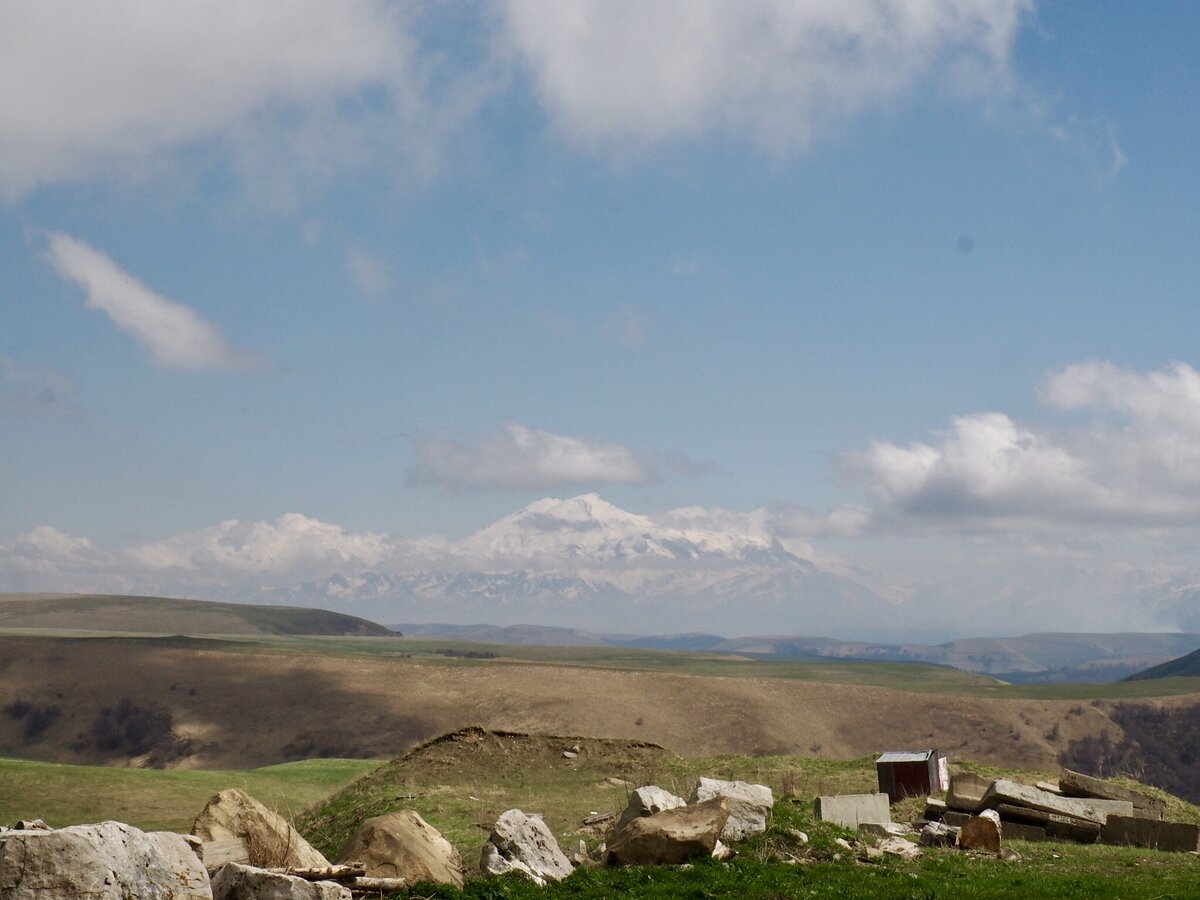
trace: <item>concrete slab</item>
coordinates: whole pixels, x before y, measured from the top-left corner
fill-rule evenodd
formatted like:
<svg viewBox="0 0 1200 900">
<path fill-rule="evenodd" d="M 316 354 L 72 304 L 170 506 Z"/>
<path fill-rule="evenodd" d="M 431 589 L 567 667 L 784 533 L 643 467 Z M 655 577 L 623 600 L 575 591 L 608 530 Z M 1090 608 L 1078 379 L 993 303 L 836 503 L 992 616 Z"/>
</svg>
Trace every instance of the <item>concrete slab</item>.
<svg viewBox="0 0 1200 900">
<path fill-rule="evenodd" d="M 976 812 L 983 808 L 983 801 L 988 791 L 993 784 L 993 780 L 970 772 L 961 772 L 952 776 L 946 798 L 946 804 L 949 808 L 965 812 Z"/>
<path fill-rule="evenodd" d="M 1107 781 L 1069 770 L 1064 770 L 1060 779 L 1059 785 L 1064 794 L 1074 797 L 1129 801 L 1133 804 L 1135 817 L 1163 820 L 1167 808 L 1164 802 L 1143 792 Z"/>
<path fill-rule="evenodd" d="M 1106 844 L 1123 846 L 1127 845 L 1174 852 L 1200 852 L 1200 826 L 1188 823 L 1176 823 L 1133 817 L 1111 816 L 1101 832 L 1101 841 Z"/>
<path fill-rule="evenodd" d="M 864 823 L 888 824 L 891 820 L 890 804 L 887 795 L 883 793 L 868 794 L 823 796 L 817 797 L 814 806 L 815 815 L 820 819 L 848 828 L 855 828 Z"/>
<path fill-rule="evenodd" d="M 1045 842 L 1048 838 L 1045 828 L 1037 825 L 1028 824 L 1023 822 L 1016 822 L 1002 819 L 1001 830 L 1002 836 L 1005 841 L 1021 840 L 1035 842 Z"/>
<path fill-rule="evenodd" d="M 990 808 L 997 808 L 1003 804 L 1044 811 L 1052 814 L 1085 820 L 1102 826 L 1107 815 L 1083 800 L 1056 796 L 1027 785 L 1020 784 L 1007 779 L 998 779 L 990 787 L 984 799 L 984 805 Z"/>
</svg>

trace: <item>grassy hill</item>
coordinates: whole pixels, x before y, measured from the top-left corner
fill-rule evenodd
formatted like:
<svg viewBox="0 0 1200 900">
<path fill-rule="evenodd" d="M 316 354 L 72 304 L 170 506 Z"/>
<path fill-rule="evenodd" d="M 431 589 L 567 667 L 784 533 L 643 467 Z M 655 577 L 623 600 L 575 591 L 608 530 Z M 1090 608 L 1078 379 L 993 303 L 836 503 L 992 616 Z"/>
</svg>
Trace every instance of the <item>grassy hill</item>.
<svg viewBox="0 0 1200 900">
<path fill-rule="evenodd" d="M 1200 677 L 1200 649 L 1191 653 L 1152 667 L 1126 677 L 1125 681 L 1155 680 L 1168 678 L 1187 677 Z"/>
<path fill-rule="evenodd" d="M 248 635 L 338 635 L 387 636 L 393 634 L 390 629 L 365 619 L 320 609 L 256 605 L 155 597 L 110 595 L 0 594 L 0 630 L 119 633 L 136 634 Z"/>
</svg>

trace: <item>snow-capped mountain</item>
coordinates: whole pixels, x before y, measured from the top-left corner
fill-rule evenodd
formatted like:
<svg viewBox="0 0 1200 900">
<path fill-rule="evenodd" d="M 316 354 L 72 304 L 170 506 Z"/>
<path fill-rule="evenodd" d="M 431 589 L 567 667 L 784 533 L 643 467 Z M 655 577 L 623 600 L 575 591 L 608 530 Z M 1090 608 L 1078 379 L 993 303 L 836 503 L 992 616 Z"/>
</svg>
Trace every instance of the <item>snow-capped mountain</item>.
<svg viewBox="0 0 1200 900">
<path fill-rule="evenodd" d="M 459 542 L 455 549 L 463 555 L 488 560 L 542 560 L 576 564 L 599 564 L 662 560 L 683 561 L 705 559 L 773 559 L 776 553 L 787 555 L 774 539 L 764 534 L 696 529 L 682 529 L 658 523 L 646 516 L 633 514 L 619 508 L 593 493 L 564 500 L 549 498 L 536 501 Z"/>
<path fill-rule="evenodd" d="M 886 632 L 896 621 L 895 607 L 861 584 L 786 549 L 767 527 L 748 518 L 740 527 L 716 528 L 698 515 L 668 515 L 660 519 L 628 512 L 591 493 L 570 499 L 540 499 L 447 547 L 439 566 L 418 571 L 367 571 L 271 592 L 274 601 L 341 608 L 384 621 L 417 621 L 517 623 L 673 631 L 712 629 L 725 633 L 774 632 L 870 634 Z"/>
</svg>

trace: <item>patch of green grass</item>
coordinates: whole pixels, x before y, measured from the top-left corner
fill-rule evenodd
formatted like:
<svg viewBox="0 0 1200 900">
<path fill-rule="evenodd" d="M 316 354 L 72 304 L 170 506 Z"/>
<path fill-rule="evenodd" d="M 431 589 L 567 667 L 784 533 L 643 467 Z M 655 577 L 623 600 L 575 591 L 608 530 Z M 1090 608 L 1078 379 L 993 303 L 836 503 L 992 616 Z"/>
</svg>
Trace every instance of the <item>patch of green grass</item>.
<svg viewBox="0 0 1200 900">
<path fill-rule="evenodd" d="M 0 758 L 0 823 L 11 823 L 22 818 L 42 818 L 54 827 L 112 819 L 126 822 L 147 830 L 189 831 L 194 817 L 214 793 L 227 788 L 241 788 L 284 815 L 295 816 L 380 765 L 379 761 L 326 759 L 304 761 L 244 771 L 200 770 L 155 770 L 66 765 Z"/>
<path fill-rule="evenodd" d="M 1178 898 L 1195 897 L 1196 861 L 1190 856 L 1124 848 L 1012 842 L 1022 859 L 1012 862 L 946 849 L 927 849 L 919 860 L 905 861 L 889 857 L 871 864 L 835 843 L 836 838 L 859 839 L 854 833 L 813 820 L 806 804 L 777 803 L 768 832 L 740 845 L 738 858 L 727 864 L 704 859 L 685 867 L 579 868 L 566 880 L 540 888 L 518 877 L 469 879 L 462 891 L 446 886 L 418 885 L 392 896 L 399 898 L 476 898 L 480 900 L 554 900 L 558 898 L 608 898 L 624 896 L 668 900 L 676 898 L 890 898 L 904 900 L 980 898 Z M 805 832 L 809 842 L 801 842 L 794 832 Z"/>
</svg>

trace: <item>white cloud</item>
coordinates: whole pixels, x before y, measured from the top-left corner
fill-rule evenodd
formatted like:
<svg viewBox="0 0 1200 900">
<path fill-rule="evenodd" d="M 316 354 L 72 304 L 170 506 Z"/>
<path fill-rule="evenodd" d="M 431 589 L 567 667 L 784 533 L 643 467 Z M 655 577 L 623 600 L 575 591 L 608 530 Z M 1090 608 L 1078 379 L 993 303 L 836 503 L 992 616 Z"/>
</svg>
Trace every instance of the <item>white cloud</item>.
<svg viewBox="0 0 1200 900">
<path fill-rule="evenodd" d="M 585 144 L 659 140 L 727 132 L 780 152 L 804 145 L 829 126 L 867 107 L 891 101 L 928 75 L 949 72 L 946 82 L 966 91 L 987 91 L 1004 82 L 1006 66 L 1023 13 L 1032 8 L 1032 0 L 706 0 L 574 0 L 499 0 L 510 44 L 528 68 L 542 103 L 566 134 Z"/>
<path fill-rule="evenodd" d="M 149 350 L 159 366 L 183 369 L 247 369 L 257 364 L 254 356 L 232 347 L 217 329 L 189 307 L 156 293 L 123 270 L 110 258 L 81 241 L 64 234 L 51 232 L 49 236 L 49 259 L 60 275 L 77 283 L 85 289 L 89 307 L 103 312 L 119 327 L 133 336 Z"/>
<path fill-rule="evenodd" d="M 1099 361 L 1073 365 L 1048 376 L 1038 394 L 1045 405 L 1062 410 L 1089 410 L 1095 417 L 1086 425 L 1053 429 L 1018 424 L 1003 413 L 995 412 L 959 417 L 932 442 L 914 442 L 906 446 L 878 440 L 865 451 L 847 456 L 847 471 L 864 482 L 880 502 L 883 513 L 908 519 L 967 521 L 1003 527 L 1156 527 L 1200 524 L 1200 373 L 1184 363 L 1144 374 Z"/>
<path fill-rule="evenodd" d="M 350 533 L 341 527 L 296 513 L 288 513 L 271 522 L 244 522 L 230 520 L 199 531 L 179 534 L 160 541 L 144 543 L 127 549 L 123 554 L 140 570 L 147 573 L 177 570 L 202 573 L 206 577 L 282 577 L 286 581 L 327 576 L 335 571 L 364 569 L 379 565 L 394 552 L 394 544 L 388 536 L 369 532 Z"/>
<path fill-rule="evenodd" d="M 0 354 L 0 408 L 20 413 L 65 412 L 69 407 L 66 399 L 75 387 L 69 378 L 49 368 L 24 366 L 13 359 Z"/>
<path fill-rule="evenodd" d="M 658 480 L 657 469 L 651 462 L 620 443 L 558 434 L 529 428 L 516 422 L 507 422 L 494 435 L 486 440 L 468 444 L 458 442 L 444 435 L 421 441 L 417 447 L 417 461 L 410 475 L 411 483 L 457 489 L 483 489 L 538 490 L 569 486 L 596 486 L 606 484 L 640 484 Z"/>
<path fill-rule="evenodd" d="M 385 261 L 372 257 L 353 245 L 347 252 L 347 266 L 362 293 L 369 297 L 377 297 L 390 289 L 393 284 L 390 267 Z"/>
<path fill-rule="evenodd" d="M 171 154 L 215 138 L 250 164 L 262 154 L 258 171 L 269 174 L 294 166 L 319 176 L 332 159 L 346 163 L 374 150 L 371 144 L 381 138 L 393 149 L 404 138 L 405 124 L 432 111 L 422 95 L 426 73 L 419 65 L 405 16 L 409 5 L 373 0 L 250 0 L 219 4 L 190 0 L 162 4 L 125 0 L 79 4 L 59 0 L 0 4 L 0 159 L 0 194 L 11 200 L 43 184 L 76 180 L 159 164 Z M 437 126 L 430 120 L 414 139 L 422 142 Z"/>
</svg>

